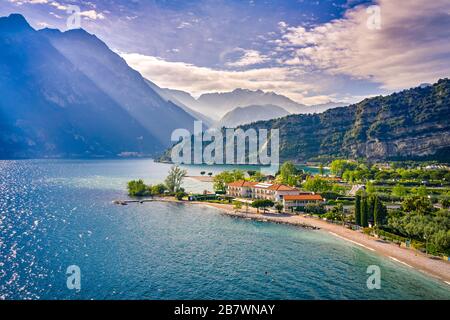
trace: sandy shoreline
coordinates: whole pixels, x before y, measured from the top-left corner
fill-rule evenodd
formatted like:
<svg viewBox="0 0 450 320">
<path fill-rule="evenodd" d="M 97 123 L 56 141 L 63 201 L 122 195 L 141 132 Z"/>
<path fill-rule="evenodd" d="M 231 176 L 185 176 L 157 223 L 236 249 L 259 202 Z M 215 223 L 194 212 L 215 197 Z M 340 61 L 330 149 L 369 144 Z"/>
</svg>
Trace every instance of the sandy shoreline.
<svg viewBox="0 0 450 320">
<path fill-rule="evenodd" d="M 315 217 L 300 215 L 281 214 L 269 213 L 257 213 L 256 209 L 249 207 L 247 213 L 245 207 L 237 211 L 229 204 L 192 201 L 179 201 L 174 198 L 155 198 L 148 201 L 167 202 L 173 202 L 206 206 L 218 209 L 225 214 L 236 217 L 261 221 L 266 221 L 297 226 L 310 229 L 319 229 L 341 239 L 345 240 L 378 254 L 382 255 L 394 261 L 438 279 L 450 286 L 450 262 L 434 257 L 426 255 L 418 251 L 412 249 L 408 249 L 386 241 L 369 236 L 361 232 L 352 230 L 339 225 L 330 223 Z"/>
<path fill-rule="evenodd" d="M 314 217 L 308 217 L 301 215 L 276 214 L 270 213 L 262 214 L 258 214 L 255 209 L 249 208 L 247 214 L 244 207 L 237 213 L 231 205 L 215 203 L 201 202 L 186 202 L 198 205 L 203 205 L 219 209 L 228 215 L 238 217 L 262 221 L 269 221 L 278 223 L 287 224 L 313 229 L 318 228 L 332 235 L 389 258 L 394 261 L 438 279 L 450 286 L 450 262 L 428 256 L 418 251 L 401 247 L 395 244 L 391 243 L 366 235 L 361 232 L 351 230 L 339 225 L 332 224 Z"/>
</svg>

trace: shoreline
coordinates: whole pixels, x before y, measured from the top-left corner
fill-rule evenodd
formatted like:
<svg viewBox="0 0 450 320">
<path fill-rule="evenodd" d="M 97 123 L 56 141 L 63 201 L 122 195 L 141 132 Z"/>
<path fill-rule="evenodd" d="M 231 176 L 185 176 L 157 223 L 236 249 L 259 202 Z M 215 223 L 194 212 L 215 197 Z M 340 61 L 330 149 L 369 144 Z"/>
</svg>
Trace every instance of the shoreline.
<svg viewBox="0 0 450 320">
<path fill-rule="evenodd" d="M 270 222 L 291 225 L 307 229 L 323 231 L 329 234 L 358 246 L 415 270 L 441 281 L 450 286 L 450 262 L 445 260 L 426 255 L 416 250 L 402 247 L 393 243 L 389 242 L 346 228 L 341 225 L 333 224 L 317 218 L 309 216 L 272 213 L 256 213 L 256 209 L 249 207 L 248 212 L 244 212 L 245 209 L 235 210 L 232 205 L 228 204 L 215 203 L 195 201 L 180 201 L 173 198 L 156 198 L 151 201 L 201 205 L 217 209 L 229 216 L 265 222 Z"/>
<path fill-rule="evenodd" d="M 249 212 L 235 211 L 232 205 L 216 203 L 179 201 L 182 203 L 191 203 L 197 205 L 203 205 L 221 210 L 227 215 L 237 217 L 259 221 L 286 224 L 314 230 L 322 230 L 336 237 L 361 247 L 365 249 L 420 272 L 439 280 L 450 286 L 450 263 L 441 259 L 431 257 L 424 254 L 413 249 L 404 248 L 392 243 L 346 228 L 341 225 L 332 224 L 314 217 L 306 217 L 302 215 L 279 214 L 267 213 L 251 213 L 256 210 L 249 208 Z"/>
</svg>

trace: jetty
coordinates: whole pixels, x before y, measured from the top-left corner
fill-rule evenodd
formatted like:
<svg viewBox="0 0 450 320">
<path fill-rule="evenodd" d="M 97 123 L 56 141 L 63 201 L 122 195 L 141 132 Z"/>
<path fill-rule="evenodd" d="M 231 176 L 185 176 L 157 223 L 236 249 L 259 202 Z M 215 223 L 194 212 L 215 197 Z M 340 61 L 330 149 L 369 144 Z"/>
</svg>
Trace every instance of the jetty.
<svg viewBox="0 0 450 320">
<path fill-rule="evenodd" d="M 141 204 L 146 202 L 150 202 L 161 201 L 158 199 L 144 199 L 140 200 L 113 200 L 112 203 L 118 205 L 128 205 L 130 203 L 141 203 Z"/>
</svg>

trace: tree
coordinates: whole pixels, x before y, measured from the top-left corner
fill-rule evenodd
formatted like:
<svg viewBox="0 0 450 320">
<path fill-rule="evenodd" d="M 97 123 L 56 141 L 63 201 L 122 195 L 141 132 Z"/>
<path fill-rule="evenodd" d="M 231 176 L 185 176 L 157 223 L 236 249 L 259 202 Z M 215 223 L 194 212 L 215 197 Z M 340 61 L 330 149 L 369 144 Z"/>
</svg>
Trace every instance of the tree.
<svg viewBox="0 0 450 320">
<path fill-rule="evenodd" d="M 373 214 L 374 220 L 374 224 L 377 226 L 384 224 L 387 214 L 387 210 L 386 206 L 382 203 L 381 199 L 377 196 L 375 196 L 374 201 L 374 207 L 373 205 L 374 210 Z"/>
<path fill-rule="evenodd" d="M 392 188 L 392 195 L 402 198 L 406 196 L 407 194 L 407 189 L 402 185 L 398 184 Z"/>
<path fill-rule="evenodd" d="M 332 161 L 332 162 L 330 166 L 330 171 L 335 175 L 339 177 L 342 177 L 343 173 L 348 170 L 352 170 L 356 169 L 356 163 L 345 160 L 339 159 Z"/>
<path fill-rule="evenodd" d="M 367 196 L 363 196 L 361 203 L 361 226 L 364 227 L 368 227 L 368 201 Z"/>
<path fill-rule="evenodd" d="M 319 172 L 320 176 L 323 176 L 324 174 L 324 167 L 322 163 L 320 163 L 319 168 Z"/>
<path fill-rule="evenodd" d="M 212 172 L 209 172 L 208 175 L 209 176 L 211 177 L 213 174 Z"/>
<path fill-rule="evenodd" d="M 297 180 L 296 177 L 298 171 L 293 162 L 289 161 L 285 162 L 284 162 L 280 169 L 279 179 L 281 183 L 291 185 L 295 185 Z"/>
<path fill-rule="evenodd" d="M 415 195 L 422 197 L 424 197 L 428 196 L 428 191 L 426 187 L 422 185 L 423 186 L 421 186 L 417 188 L 413 188 L 412 191 Z"/>
<path fill-rule="evenodd" d="M 249 177 L 251 177 L 255 175 L 257 171 L 255 170 L 247 170 L 247 173 Z"/>
<path fill-rule="evenodd" d="M 279 214 L 280 213 L 281 213 L 284 207 L 283 204 L 282 204 L 278 202 L 278 203 L 275 204 L 275 208 Z"/>
<path fill-rule="evenodd" d="M 240 180 L 244 180 L 244 175 L 243 171 L 237 170 L 234 170 L 230 171 L 224 171 L 216 175 L 213 179 L 214 186 L 214 190 L 221 191 L 225 191 L 226 189 L 226 185 L 229 183 Z"/>
<path fill-rule="evenodd" d="M 332 183 L 329 181 L 325 179 L 318 176 L 314 176 L 316 177 L 309 177 L 303 185 L 303 189 L 314 192 L 328 192 L 332 190 Z"/>
<path fill-rule="evenodd" d="M 266 208 L 271 207 L 274 205 L 274 202 L 270 200 L 266 199 L 260 199 L 253 201 L 251 205 L 252 207 L 257 208 L 257 212 L 259 213 L 259 209 L 262 208 L 263 208 L 264 213 L 266 210 Z"/>
<path fill-rule="evenodd" d="M 150 190 L 152 195 L 159 195 L 164 194 L 164 193 L 167 189 L 165 185 L 160 183 L 160 184 L 153 185 Z"/>
<path fill-rule="evenodd" d="M 449 198 L 445 198 L 441 200 L 441 204 L 443 208 L 447 209 L 450 208 L 450 200 Z"/>
<path fill-rule="evenodd" d="M 264 181 L 265 177 L 261 172 L 257 171 L 256 170 L 254 174 L 250 176 L 249 180 L 255 182 L 259 182 Z"/>
<path fill-rule="evenodd" d="M 179 191 L 183 180 L 187 174 L 187 170 L 182 169 L 177 165 L 175 165 L 171 167 L 171 168 L 168 175 L 165 180 L 165 184 L 170 192 L 175 193 Z"/>
<path fill-rule="evenodd" d="M 368 195 L 367 201 L 368 205 L 368 222 L 372 221 L 373 223 L 374 219 L 374 215 L 375 201 L 376 197 L 373 195 Z"/>
<path fill-rule="evenodd" d="M 139 179 L 140 180 L 135 180 L 129 181 L 127 185 L 128 193 L 129 196 L 133 196 L 140 197 L 150 195 L 150 191 L 148 186 L 144 184 L 143 180 Z"/>
<path fill-rule="evenodd" d="M 184 190 L 180 190 L 176 192 L 175 197 L 178 198 L 176 199 L 181 201 L 183 198 L 183 197 L 187 196 L 187 195 Z"/>
<path fill-rule="evenodd" d="M 357 194 L 355 197 L 355 224 L 359 226 L 361 225 L 361 195 Z"/>
<path fill-rule="evenodd" d="M 450 230 L 439 230 L 431 236 L 430 242 L 433 244 L 435 251 L 439 252 L 440 253 L 446 253 L 448 256 L 450 249 Z"/>
<path fill-rule="evenodd" d="M 345 223 L 345 217 L 343 205 L 342 203 L 338 203 L 332 210 L 335 214 L 337 219 L 335 220 L 341 220 L 344 225 Z"/>
<path fill-rule="evenodd" d="M 345 223 L 345 217 L 342 203 L 339 203 L 334 207 L 329 212 L 325 214 L 325 218 L 335 221 L 338 220 L 343 222 L 344 225 Z"/>
<path fill-rule="evenodd" d="M 307 213 L 316 214 L 321 215 L 326 213 L 326 210 L 323 204 L 322 203 L 316 204 L 318 203 L 309 203 L 304 207 L 304 211 Z"/>
<path fill-rule="evenodd" d="M 369 182 L 366 185 L 366 192 L 369 194 L 373 194 L 377 191 L 376 190 L 374 186 L 373 183 Z"/>
<path fill-rule="evenodd" d="M 431 213 L 435 210 L 429 198 L 417 196 L 412 196 L 414 197 L 409 197 L 405 199 L 402 203 L 402 207 L 403 211 L 408 212 L 408 213 L 415 212 L 422 215 L 426 215 Z"/>
<path fill-rule="evenodd" d="M 200 173 L 203 177 L 206 173 L 205 171 L 201 171 Z"/>
</svg>

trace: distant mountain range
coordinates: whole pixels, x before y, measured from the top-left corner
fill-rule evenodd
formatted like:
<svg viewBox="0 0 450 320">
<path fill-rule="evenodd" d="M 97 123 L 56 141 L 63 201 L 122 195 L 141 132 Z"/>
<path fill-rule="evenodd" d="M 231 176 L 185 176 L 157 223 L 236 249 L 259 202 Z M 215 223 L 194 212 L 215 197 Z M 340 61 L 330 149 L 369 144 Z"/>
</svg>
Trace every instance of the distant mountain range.
<svg viewBox="0 0 450 320">
<path fill-rule="evenodd" d="M 200 120 L 208 127 L 212 126 L 214 122 L 211 118 L 199 112 L 192 109 L 187 105 L 192 105 L 192 100 L 196 100 L 188 93 L 183 91 L 165 88 L 161 88 L 149 80 L 146 80 L 149 85 L 153 89 L 162 97 L 167 101 L 174 103 L 193 116 L 198 120 Z"/>
<path fill-rule="evenodd" d="M 279 129 L 280 137 L 280 157 L 282 161 L 291 160 L 296 162 L 313 161 L 327 161 L 338 157 L 355 159 L 362 158 L 372 160 L 439 160 L 450 164 L 450 124 L 449 120 L 450 108 L 450 79 L 443 79 L 432 85 L 421 86 L 389 95 L 370 98 L 349 106 L 334 108 L 318 114 L 307 114 L 291 115 L 277 119 L 255 122 L 250 125 L 245 125 L 238 127 L 244 130 L 251 128 L 256 129 Z M 168 161 L 170 152 L 166 151 L 161 160 Z"/>
<path fill-rule="evenodd" d="M 286 116 L 290 114 L 289 112 L 282 108 L 274 105 L 253 105 L 249 106 L 243 107 L 238 107 L 227 113 L 217 122 L 214 125 L 214 127 L 220 128 L 222 127 L 233 128 L 241 125 L 263 120 L 269 120 Z"/>
<path fill-rule="evenodd" d="M 21 15 L 14 14 L 0 19 L 0 158 L 47 157 L 114 157 L 121 154 L 155 154 L 171 144 L 170 137 L 174 128 L 192 128 L 195 118 L 190 114 L 172 102 L 165 100 L 153 89 L 139 73 L 129 67 L 123 59 L 107 47 L 104 43 L 94 36 L 81 29 L 64 32 L 48 29 L 37 31 L 33 29 Z"/>
<path fill-rule="evenodd" d="M 330 102 L 323 104 L 308 106 L 298 103 L 285 96 L 271 92 L 265 92 L 261 90 L 236 89 L 229 92 L 216 92 L 203 94 L 197 100 L 188 93 L 184 91 L 166 88 L 160 89 L 165 94 L 170 95 L 173 101 L 176 101 L 204 116 L 208 117 L 210 121 L 219 121 L 228 113 L 239 107 L 240 108 L 251 106 L 266 106 L 271 105 L 277 108 L 282 108 L 292 114 L 298 114 L 319 113 L 334 107 L 344 106 L 346 104 L 335 102 Z M 273 113 L 277 114 L 276 109 Z"/>
</svg>

